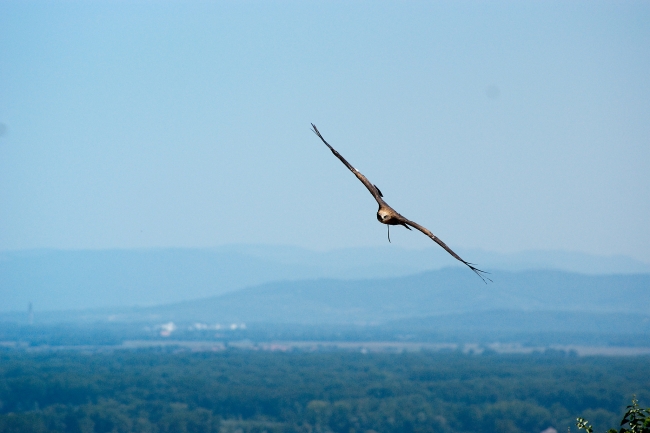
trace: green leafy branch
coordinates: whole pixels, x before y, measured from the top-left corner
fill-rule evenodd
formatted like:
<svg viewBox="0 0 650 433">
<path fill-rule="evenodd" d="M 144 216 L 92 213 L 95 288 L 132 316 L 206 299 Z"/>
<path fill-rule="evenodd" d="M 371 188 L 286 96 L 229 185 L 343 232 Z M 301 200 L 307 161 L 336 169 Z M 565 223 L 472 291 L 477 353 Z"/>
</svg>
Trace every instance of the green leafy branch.
<svg viewBox="0 0 650 433">
<path fill-rule="evenodd" d="M 643 409 L 639 407 L 638 402 L 635 397 L 632 401 L 632 405 L 627 406 L 627 410 L 620 424 L 620 431 L 613 428 L 608 430 L 607 433 L 650 433 L 650 408 Z M 579 430 L 584 430 L 588 433 L 593 433 L 593 427 L 583 418 L 577 418 L 576 424 Z"/>
</svg>

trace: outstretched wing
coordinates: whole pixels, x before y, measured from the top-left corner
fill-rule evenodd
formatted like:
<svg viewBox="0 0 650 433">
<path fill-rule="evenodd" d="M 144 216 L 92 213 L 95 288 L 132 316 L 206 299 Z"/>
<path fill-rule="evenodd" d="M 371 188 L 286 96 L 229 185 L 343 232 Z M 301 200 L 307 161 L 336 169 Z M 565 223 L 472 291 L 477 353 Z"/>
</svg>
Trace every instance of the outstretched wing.
<svg viewBox="0 0 650 433">
<path fill-rule="evenodd" d="M 383 196 L 378 187 L 374 185 L 362 174 L 357 170 L 340 155 L 322 136 L 315 125 L 312 123 L 313 132 L 316 134 L 331 151 L 356 177 L 360 180 L 369 191 L 380 205 L 385 203 L 382 198 Z"/>
<path fill-rule="evenodd" d="M 404 218 L 404 223 L 409 225 L 425 234 L 444 249 L 452 256 L 467 266 L 480 277 L 483 281 L 487 283 L 486 279 L 491 282 L 493 281 L 484 274 L 488 274 L 488 273 L 477 268 L 473 264 L 468 262 L 464 260 L 459 256 L 441 240 L 430 231 L 426 228 L 414 222 Z"/>
</svg>

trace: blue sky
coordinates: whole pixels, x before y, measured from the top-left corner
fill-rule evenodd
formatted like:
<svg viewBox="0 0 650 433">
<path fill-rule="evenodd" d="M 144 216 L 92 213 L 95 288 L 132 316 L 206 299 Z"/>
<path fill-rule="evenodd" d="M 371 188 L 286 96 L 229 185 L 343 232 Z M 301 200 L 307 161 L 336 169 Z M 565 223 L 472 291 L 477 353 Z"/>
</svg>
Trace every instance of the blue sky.
<svg viewBox="0 0 650 433">
<path fill-rule="evenodd" d="M 405 216 L 429 228 L 451 246 L 501 252 L 541 249 L 580 251 L 600 255 L 622 254 L 650 263 L 650 2 L 248 2 L 4 1 L 0 3 L 0 155 L 0 250 L 39 248 L 82 249 L 164 247 L 207 247 L 238 243 L 286 244 L 318 249 L 386 244 L 386 229 L 375 220 L 376 204 L 365 189 L 308 129 L 313 121 L 330 143 L 381 189 L 388 202 Z M 432 244 L 424 235 L 396 229 L 391 236 L 395 246 L 424 249 Z"/>
</svg>

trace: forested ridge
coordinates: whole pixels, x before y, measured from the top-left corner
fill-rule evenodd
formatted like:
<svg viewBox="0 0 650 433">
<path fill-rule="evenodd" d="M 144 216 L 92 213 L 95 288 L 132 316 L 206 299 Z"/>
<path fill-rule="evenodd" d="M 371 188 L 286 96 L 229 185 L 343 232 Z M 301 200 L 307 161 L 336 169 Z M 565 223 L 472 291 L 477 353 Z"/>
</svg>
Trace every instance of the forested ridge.
<svg viewBox="0 0 650 433">
<path fill-rule="evenodd" d="M 446 353 L 363 354 L 342 352 L 320 353 L 278 353 L 230 350 L 217 353 L 171 353 L 159 351 L 123 351 L 106 354 L 82 354 L 70 352 L 42 354 L 8 351 L 0 354 L 0 432 L 227 432 L 231 431 L 306 432 L 539 432 L 551 426 L 562 432 L 580 416 L 589 419 L 598 431 L 616 425 L 634 393 L 643 405 L 650 400 L 649 357 L 616 358 L 610 357 L 583 358 L 552 353 L 526 356 Z"/>
</svg>

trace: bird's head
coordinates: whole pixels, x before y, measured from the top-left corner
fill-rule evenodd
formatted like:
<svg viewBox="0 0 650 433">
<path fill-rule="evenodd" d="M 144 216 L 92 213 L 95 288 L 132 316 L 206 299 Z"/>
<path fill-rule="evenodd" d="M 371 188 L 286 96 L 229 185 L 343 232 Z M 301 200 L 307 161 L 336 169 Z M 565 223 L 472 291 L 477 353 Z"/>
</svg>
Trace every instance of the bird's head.
<svg viewBox="0 0 650 433">
<path fill-rule="evenodd" d="M 380 209 L 377 213 L 377 218 L 379 222 L 386 224 L 389 219 L 390 219 L 390 215 L 385 211 Z"/>
</svg>

